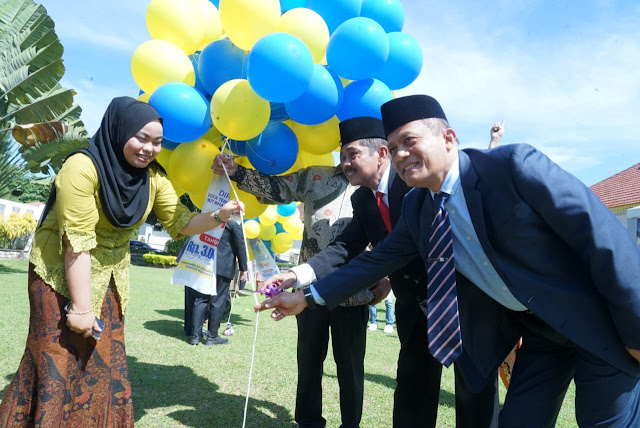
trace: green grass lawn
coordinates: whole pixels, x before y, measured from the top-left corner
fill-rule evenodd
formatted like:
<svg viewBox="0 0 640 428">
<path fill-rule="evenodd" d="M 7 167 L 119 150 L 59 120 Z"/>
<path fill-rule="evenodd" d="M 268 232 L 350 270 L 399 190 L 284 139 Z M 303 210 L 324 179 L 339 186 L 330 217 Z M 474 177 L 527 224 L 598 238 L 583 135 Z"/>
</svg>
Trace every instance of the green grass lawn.
<svg viewBox="0 0 640 428">
<path fill-rule="evenodd" d="M 131 302 L 126 314 L 126 345 L 133 392 L 136 427 L 242 427 L 256 317 L 253 311 L 254 301 L 252 295 L 235 299 L 232 314 L 235 332 L 227 346 L 208 347 L 187 345 L 183 330 L 183 314 L 184 296 L 183 287 L 169 284 L 172 270 L 131 266 Z M 295 426 L 293 419 L 296 385 L 296 324 L 292 317 L 275 324 L 264 312 L 260 317 L 246 426 L 259 428 Z M 0 265 L 0 389 L 2 396 L 20 361 L 24 348 L 28 326 L 29 308 L 27 293 L 27 274 L 28 264 L 26 260 L 1 260 Z M 391 420 L 396 364 L 399 347 L 397 333 L 385 334 L 380 330 L 369 333 L 365 366 L 365 394 L 362 427 L 391 427 Z M 323 409 L 329 427 L 339 427 L 340 417 L 336 368 L 329 348 L 323 383 Z M 455 427 L 453 369 L 444 369 L 443 373 L 438 422 L 438 427 Z M 576 427 L 574 415 L 574 390 L 572 386 L 568 393 L 558 421 L 558 427 Z M 384 317 L 382 303 L 377 317 L 382 327 Z"/>
</svg>

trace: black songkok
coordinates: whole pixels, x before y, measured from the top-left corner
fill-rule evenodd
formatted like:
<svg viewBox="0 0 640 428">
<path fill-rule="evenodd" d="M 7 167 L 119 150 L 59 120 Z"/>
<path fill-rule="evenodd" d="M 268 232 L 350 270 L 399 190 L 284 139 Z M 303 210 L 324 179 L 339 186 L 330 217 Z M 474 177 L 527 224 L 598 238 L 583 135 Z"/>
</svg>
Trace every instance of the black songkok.
<svg viewBox="0 0 640 428">
<path fill-rule="evenodd" d="M 412 95 L 394 99 L 385 103 L 381 107 L 382 119 L 386 136 L 387 136 L 399 127 L 413 121 L 423 119 L 435 118 L 447 120 L 444 112 L 437 100 L 430 96 L 426 95 Z"/>
<path fill-rule="evenodd" d="M 368 138 L 377 138 L 386 139 L 382 121 L 376 118 L 370 117 L 356 117 L 342 121 L 339 125 L 341 140 L 341 145 L 347 144 L 357 140 Z"/>
</svg>

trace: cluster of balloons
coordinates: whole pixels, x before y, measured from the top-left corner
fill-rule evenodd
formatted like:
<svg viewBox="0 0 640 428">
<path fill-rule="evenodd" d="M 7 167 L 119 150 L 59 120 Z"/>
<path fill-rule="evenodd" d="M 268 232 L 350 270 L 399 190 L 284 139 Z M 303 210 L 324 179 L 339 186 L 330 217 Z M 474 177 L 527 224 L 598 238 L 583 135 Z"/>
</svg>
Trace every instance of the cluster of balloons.
<svg viewBox="0 0 640 428">
<path fill-rule="evenodd" d="M 270 175 L 287 174 L 306 166 L 335 164 L 332 152 L 340 146 L 338 121 L 359 116 L 380 117 L 380 105 L 393 98 L 392 90 L 401 89 L 416 79 L 422 69 L 422 51 L 416 40 L 402 31 L 405 13 L 399 0 L 151 0 L 146 13 L 146 23 L 152 38 L 138 47 L 132 57 L 131 68 L 134 79 L 141 89 L 140 99 L 154 106 L 163 118 L 165 139 L 159 161 L 165 168 L 178 193 L 188 192 L 195 204 L 201 206 L 212 172 L 210 168 L 213 157 L 222 149 L 231 151 L 242 165 Z M 267 208 L 247 193 L 239 192 L 248 211 L 258 216 Z"/>
<path fill-rule="evenodd" d="M 245 221 L 245 235 L 249 239 L 260 237 L 266 246 L 272 253 L 281 254 L 289 250 L 292 246 L 294 240 L 301 240 L 303 232 L 303 224 L 298 211 L 296 202 L 284 205 L 269 205 L 263 213 L 256 218 Z"/>
</svg>

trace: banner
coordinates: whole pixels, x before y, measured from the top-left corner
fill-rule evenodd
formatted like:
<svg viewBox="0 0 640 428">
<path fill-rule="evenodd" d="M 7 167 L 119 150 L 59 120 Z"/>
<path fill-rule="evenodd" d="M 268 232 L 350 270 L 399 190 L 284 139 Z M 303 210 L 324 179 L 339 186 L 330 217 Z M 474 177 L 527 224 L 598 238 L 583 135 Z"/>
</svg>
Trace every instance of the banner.
<svg viewBox="0 0 640 428">
<path fill-rule="evenodd" d="M 279 269 L 271 254 L 260 238 L 247 239 L 247 242 L 253 253 L 254 258 L 258 271 L 264 280 L 275 274 L 279 273 Z"/>
<path fill-rule="evenodd" d="M 216 295 L 216 277 L 215 273 L 217 246 L 224 230 L 224 224 L 218 227 L 201 234 L 191 236 L 186 245 L 177 267 L 172 276 L 171 283 L 185 285 L 201 293 L 209 295 Z M 226 177 L 213 174 L 202 209 L 203 213 L 212 212 L 220 208 L 229 201 L 229 185 Z"/>
</svg>

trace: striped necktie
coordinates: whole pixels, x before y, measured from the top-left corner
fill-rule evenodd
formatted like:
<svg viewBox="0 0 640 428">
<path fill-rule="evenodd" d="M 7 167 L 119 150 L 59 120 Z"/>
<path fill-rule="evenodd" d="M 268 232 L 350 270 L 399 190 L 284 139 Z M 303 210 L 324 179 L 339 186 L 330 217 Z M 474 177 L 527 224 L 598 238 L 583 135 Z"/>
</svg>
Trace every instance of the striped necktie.
<svg viewBox="0 0 640 428">
<path fill-rule="evenodd" d="M 431 355 L 447 367 L 462 354 L 462 344 L 457 299 L 452 234 L 447 211 L 444 206 L 449 195 L 445 193 L 435 195 L 434 202 L 438 209 L 430 229 L 429 248 L 429 259 L 430 265 L 428 269 L 427 301 L 428 313 L 427 317 L 428 325 L 428 347 Z"/>
</svg>

